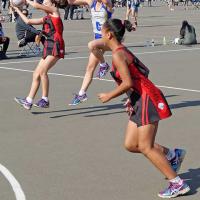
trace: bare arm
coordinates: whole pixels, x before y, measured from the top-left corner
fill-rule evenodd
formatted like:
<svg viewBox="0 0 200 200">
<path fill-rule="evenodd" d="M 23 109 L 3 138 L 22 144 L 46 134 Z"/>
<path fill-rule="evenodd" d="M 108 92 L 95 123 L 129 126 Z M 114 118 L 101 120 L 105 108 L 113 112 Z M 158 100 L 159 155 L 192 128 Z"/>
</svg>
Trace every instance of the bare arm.
<svg viewBox="0 0 200 200">
<path fill-rule="evenodd" d="M 128 67 L 128 65 L 125 58 L 124 57 L 123 53 L 119 52 L 113 55 L 113 60 L 115 63 L 116 68 L 120 75 L 122 82 L 122 83 L 113 90 L 107 93 L 102 93 L 98 95 L 100 100 L 104 103 L 107 102 L 112 99 L 118 96 L 119 96 L 129 90 L 133 85 L 132 86 L 132 81 L 130 73 Z"/>
<path fill-rule="evenodd" d="M 28 0 L 26 0 L 27 3 L 33 7 L 37 9 L 42 10 L 44 11 L 52 14 L 57 13 L 57 8 L 53 6 L 46 6 L 42 4 L 37 3 L 36 0 L 32 1 Z"/>
<path fill-rule="evenodd" d="M 26 24 L 34 25 L 38 25 L 43 24 L 43 18 L 34 19 L 30 19 L 25 16 L 20 10 L 19 8 L 15 7 L 12 8 L 15 9 L 15 10 Z"/>
<path fill-rule="evenodd" d="M 68 3 L 72 5 L 91 5 L 92 1 L 93 0 L 68 0 Z"/>
</svg>

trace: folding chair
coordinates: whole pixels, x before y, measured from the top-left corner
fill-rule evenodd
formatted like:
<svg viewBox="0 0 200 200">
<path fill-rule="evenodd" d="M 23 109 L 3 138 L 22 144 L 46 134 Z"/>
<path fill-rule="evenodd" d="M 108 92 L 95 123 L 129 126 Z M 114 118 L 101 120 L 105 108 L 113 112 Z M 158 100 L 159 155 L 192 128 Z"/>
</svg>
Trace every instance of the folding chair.
<svg viewBox="0 0 200 200">
<path fill-rule="evenodd" d="M 20 57 L 25 56 L 36 56 L 40 55 L 41 51 L 40 46 L 39 46 L 34 42 L 29 42 L 31 43 L 27 43 L 25 46 L 21 47 L 24 48 L 20 51 L 19 55 Z"/>
<path fill-rule="evenodd" d="M 26 36 L 26 31 L 25 33 L 25 37 L 22 39 L 18 41 L 18 46 L 22 48 L 22 49 L 19 54 L 19 57 L 28 56 L 36 56 L 40 55 L 41 51 L 40 45 L 39 45 L 34 41 L 28 41 L 26 44 L 25 40 Z"/>
</svg>

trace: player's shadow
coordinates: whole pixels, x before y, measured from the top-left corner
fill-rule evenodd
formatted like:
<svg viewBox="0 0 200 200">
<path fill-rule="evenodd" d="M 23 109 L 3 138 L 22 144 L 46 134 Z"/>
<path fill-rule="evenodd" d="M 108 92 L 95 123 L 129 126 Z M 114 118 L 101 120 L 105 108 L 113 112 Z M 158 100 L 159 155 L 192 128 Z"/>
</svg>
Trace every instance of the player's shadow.
<svg viewBox="0 0 200 200">
<path fill-rule="evenodd" d="M 184 173 L 178 175 L 183 179 L 184 179 L 186 183 L 190 186 L 191 191 L 190 191 L 189 195 L 193 195 L 197 193 L 198 192 L 198 188 L 200 188 L 200 168 L 196 168 L 198 169 L 188 169 L 188 171 Z"/>
<path fill-rule="evenodd" d="M 115 104 L 113 105 L 109 105 L 97 106 L 93 106 L 81 108 L 76 107 L 76 108 L 61 110 L 50 111 L 44 112 L 33 112 L 31 113 L 35 115 L 46 114 L 59 113 L 63 113 L 67 112 L 67 114 L 60 114 L 53 116 L 49 117 L 52 118 L 57 118 L 69 116 L 78 115 L 83 115 L 86 117 L 103 116 L 116 114 L 120 113 L 124 113 L 125 111 L 123 104 Z M 108 111 L 110 112 L 99 113 L 99 112 Z M 117 111 L 114 111 L 115 110 Z"/>
<path fill-rule="evenodd" d="M 200 101 L 198 100 L 194 101 L 183 101 L 180 103 L 174 104 L 170 104 L 170 109 L 176 109 L 184 107 L 189 107 L 200 106 Z"/>
</svg>

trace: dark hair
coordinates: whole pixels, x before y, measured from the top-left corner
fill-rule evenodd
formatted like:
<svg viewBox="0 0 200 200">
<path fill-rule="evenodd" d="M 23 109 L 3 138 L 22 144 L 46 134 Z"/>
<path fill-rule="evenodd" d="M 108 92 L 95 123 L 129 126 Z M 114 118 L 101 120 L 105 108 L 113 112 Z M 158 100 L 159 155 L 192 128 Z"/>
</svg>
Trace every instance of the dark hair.
<svg viewBox="0 0 200 200">
<path fill-rule="evenodd" d="M 180 30 L 180 35 L 183 36 L 185 35 L 185 30 L 187 26 L 189 32 L 192 32 L 192 29 L 188 22 L 185 20 L 182 22 L 182 26 Z"/>
<path fill-rule="evenodd" d="M 106 21 L 103 26 L 107 29 L 113 32 L 117 40 L 120 42 L 123 40 L 123 37 L 125 33 L 125 30 L 129 31 L 130 33 L 133 29 L 131 22 L 127 20 L 121 21 L 123 20 L 117 19 L 110 19 Z"/>
</svg>

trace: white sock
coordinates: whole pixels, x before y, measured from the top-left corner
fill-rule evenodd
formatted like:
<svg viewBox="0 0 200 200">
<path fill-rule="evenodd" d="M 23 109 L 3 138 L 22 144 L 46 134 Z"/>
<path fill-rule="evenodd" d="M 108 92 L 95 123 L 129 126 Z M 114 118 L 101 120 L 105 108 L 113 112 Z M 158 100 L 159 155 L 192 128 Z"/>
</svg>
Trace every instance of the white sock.
<svg viewBox="0 0 200 200">
<path fill-rule="evenodd" d="M 178 176 L 173 179 L 169 180 L 171 183 L 176 183 L 180 185 L 183 183 L 183 180 Z"/>
<path fill-rule="evenodd" d="M 27 102 L 32 104 L 33 100 L 32 98 L 28 97 L 26 97 Z"/>
<path fill-rule="evenodd" d="M 84 95 L 86 92 L 84 90 L 80 90 L 79 93 L 80 96 Z"/>
<path fill-rule="evenodd" d="M 170 151 L 170 148 L 166 156 L 166 157 L 168 161 L 172 160 L 175 156 L 175 151 L 171 149 Z"/>
<path fill-rule="evenodd" d="M 48 99 L 48 97 L 46 97 L 42 96 L 42 100 L 43 98 L 46 102 L 50 101 Z"/>
</svg>

